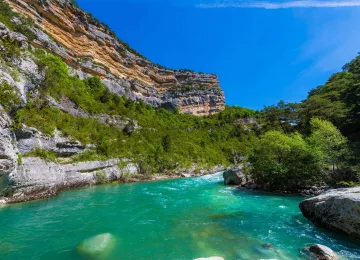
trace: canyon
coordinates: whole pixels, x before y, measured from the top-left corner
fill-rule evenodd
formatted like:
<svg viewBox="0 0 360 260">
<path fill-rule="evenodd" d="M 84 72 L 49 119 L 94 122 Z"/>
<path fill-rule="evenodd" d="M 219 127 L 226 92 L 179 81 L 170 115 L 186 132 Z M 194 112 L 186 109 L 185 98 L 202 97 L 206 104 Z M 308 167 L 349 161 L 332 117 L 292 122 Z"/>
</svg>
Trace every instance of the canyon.
<svg viewBox="0 0 360 260">
<path fill-rule="evenodd" d="M 177 109 L 182 113 L 200 116 L 214 114 L 221 111 L 225 108 L 225 98 L 217 76 L 213 74 L 207 74 L 185 70 L 173 70 L 154 64 L 116 37 L 114 32 L 89 14 L 77 7 L 69 1 L 35 0 L 20 0 L 16 1 L 6 0 L 9 5 L 17 12 L 31 18 L 36 24 L 33 29 L 36 35 L 35 39 L 29 43 L 33 46 L 44 49 L 61 57 L 69 66 L 73 68 L 80 78 L 85 78 L 89 76 L 99 76 L 111 92 L 136 100 L 140 99 L 154 107 L 162 107 L 168 109 Z"/>
</svg>

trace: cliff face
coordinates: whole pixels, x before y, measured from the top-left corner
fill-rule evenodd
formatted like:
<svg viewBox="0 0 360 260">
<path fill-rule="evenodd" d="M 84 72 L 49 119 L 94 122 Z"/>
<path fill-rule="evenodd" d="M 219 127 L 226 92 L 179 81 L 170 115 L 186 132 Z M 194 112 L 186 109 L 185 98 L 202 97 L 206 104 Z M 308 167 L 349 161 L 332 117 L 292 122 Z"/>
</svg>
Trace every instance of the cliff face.
<svg viewBox="0 0 360 260">
<path fill-rule="evenodd" d="M 217 76 L 213 74 L 206 74 L 189 71 L 177 71 L 166 69 L 152 63 L 133 50 L 126 44 L 117 39 L 110 29 L 96 20 L 92 16 L 64 0 L 6 0 L 15 11 L 31 17 L 43 30 L 34 29 L 37 38 L 30 43 L 34 46 L 44 48 L 62 57 L 82 79 L 88 76 L 99 76 L 112 92 L 129 97 L 135 100 L 141 99 L 155 107 L 177 108 L 183 113 L 187 113 L 199 116 L 213 114 L 223 110 L 225 101 L 224 94 L 220 87 Z"/>
</svg>

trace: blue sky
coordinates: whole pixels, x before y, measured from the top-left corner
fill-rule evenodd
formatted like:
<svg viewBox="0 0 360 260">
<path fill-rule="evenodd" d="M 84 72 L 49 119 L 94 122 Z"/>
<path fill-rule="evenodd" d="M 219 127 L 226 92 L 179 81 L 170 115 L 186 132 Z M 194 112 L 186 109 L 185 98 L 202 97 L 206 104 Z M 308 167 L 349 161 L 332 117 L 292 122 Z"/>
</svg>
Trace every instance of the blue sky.
<svg viewBox="0 0 360 260">
<path fill-rule="evenodd" d="M 77 0 L 80 6 L 111 27 L 117 34 L 119 38 L 127 42 L 134 48 L 152 61 L 174 69 L 188 68 L 198 71 L 216 73 L 225 92 L 227 105 L 237 105 L 254 109 L 262 109 L 264 105 L 276 104 L 280 100 L 295 102 L 303 100 L 310 89 L 323 84 L 332 73 L 341 70 L 342 65 L 354 58 L 360 50 L 360 0 L 344 1 L 283 1 L 197 0 Z"/>
</svg>

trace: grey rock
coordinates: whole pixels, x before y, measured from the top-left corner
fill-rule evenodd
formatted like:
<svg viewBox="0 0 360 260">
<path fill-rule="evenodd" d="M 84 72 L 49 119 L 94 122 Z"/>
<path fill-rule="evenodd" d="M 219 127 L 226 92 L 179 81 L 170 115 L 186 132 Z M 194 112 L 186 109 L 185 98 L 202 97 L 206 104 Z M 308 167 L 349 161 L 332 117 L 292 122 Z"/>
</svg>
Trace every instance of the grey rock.
<svg viewBox="0 0 360 260">
<path fill-rule="evenodd" d="M 1 129 L 0 132 L 0 177 L 4 176 L 4 175 L 12 173 L 16 168 L 17 163 L 17 159 L 16 150 L 13 145 L 10 133 L 11 132 L 7 129 Z"/>
<path fill-rule="evenodd" d="M 334 260 L 338 259 L 338 257 L 336 253 L 328 247 L 318 244 L 316 244 L 309 247 L 304 248 L 303 251 L 307 257 L 308 258 L 315 260 Z"/>
<path fill-rule="evenodd" d="M 4 130 L 10 127 L 11 123 L 11 119 L 10 118 L 6 113 L 2 106 L 1 105 L 0 103 L 0 130 Z"/>
<path fill-rule="evenodd" d="M 307 188 L 299 190 L 298 189 L 298 193 L 299 193 L 304 196 L 317 196 L 325 192 L 329 187 L 325 186 L 314 186 L 312 187 Z"/>
<path fill-rule="evenodd" d="M 354 237 L 360 238 L 360 187 L 355 188 L 331 190 L 319 196 L 308 199 L 300 203 L 300 209 L 305 217 L 309 219 L 317 225 L 337 232 L 341 232 Z"/>
<path fill-rule="evenodd" d="M 134 126 L 134 130 L 141 129 L 137 121 L 118 115 L 112 115 L 112 116 L 105 114 L 90 115 L 89 113 L 76 106 L 72 101 L 64 97 L 59 101 L 56 100 L 48 95 L 47 100 L 50 105 L 74 116 L 79 117 L 92 118 L 100 123 L 104 124 L 118 128 L 122 130 L 126 128 L 127 125 L 131 122 Z"/>
<path fill-rule="evenodd" d="M 243 171 L 243 166 L 241 165 L 236 168 L 228 170 L 223 173 L 224 183 L 226 185 L 239 185 L 243 186 L 248 184 L 252 181 L 249 175 L 244 174 Z"/>
<path fill-rule="evenodd" d="M 10 118 L 8 116 L 0 105 L 0 196 L 5 193 L 5 188 L 8 184 L 8 180 L 7 176 L 13 173 L 17 170 L 18 161 L 16 148 L 14 147 L 10 129 L 9 128 L 11 124 Z"/>
<path fill-rule="evenodd" d="M 16 140 L 17 140 L 16 144 L 18 149 L 21 154 L 31 152 L 37 149 L 52 151 L 56 153 L 60 157 L 64 156 L 68 156 L 84 152 L 86 147 L 79 142 L 70 139 L 62 136 L 61 132 L 56 129 L 53 136 L 48 136 L 42 133 L 34 128 L 24 125 L 20 128 L 15 131 Z"/>
<path fill-rule="evenodd" d="M 39 199 L 48 198 L 56 195 L 61 191 L 74 188 L 94 185 L 106 181 L 112 181 L 117 180 L 125 176 L 133 175 L 137 173 L 137 166 L 131 163 L 121 168 L 117 165 L 121 162 L 118 158 L 106 161 L 97 161 L 83 162 L 71 164 L 60 164 L 53 162 L 47 162 L 39 158 L 25 157 L 22 164 L 17 171 L 13 171 L 11 174 L 7 175 L 8 180 L 5 195 L 3 188 L 4 201 L 7 203 L 13 203 Z"/>
<path fill-rule="evenodd" d="M 100 115 L 95 115 L 94 118 L 99 122 L 103 124 L 106 124 L 123 130 L 131 124 L 132 128 L 132 132 L 140 128 L 137 121 L 118 115 L 108 116 L 110 115 L 104 114 L 98 114 Z"/>
<path fill-rule="evenodd" d="M 71 56 L 73 56 L 73 53 L 69 50 L 56 42 L 46 34 L 46 33 L 39 29 L 34 27 L 32 30 L 35 34 L 36 38 L 34 41 L 34 44 L 42 47 L 47 49 L 65 59 Z"/>
</svg>

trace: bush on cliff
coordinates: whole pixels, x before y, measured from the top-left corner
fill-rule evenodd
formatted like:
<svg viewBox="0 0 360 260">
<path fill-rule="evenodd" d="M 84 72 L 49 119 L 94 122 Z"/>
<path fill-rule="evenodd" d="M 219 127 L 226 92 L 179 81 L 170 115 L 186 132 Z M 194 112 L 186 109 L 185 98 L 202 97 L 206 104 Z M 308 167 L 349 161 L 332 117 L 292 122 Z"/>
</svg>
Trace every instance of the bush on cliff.
<svg viewBox="0 0 360 260">
<path fill-rule="evenodd" d="M 13 31 L 18 32 L 24 35 L 31 41 L 35 39 L 35 35 L 30 28 L 35 26 L 34 22 L 29 18 L 27 18 L 14 12 L 8 4 L 1 0 L 0 1 L 0 22 L 6 25 L 9 29 Z"/>
<path fill-rule="evenodd" d="M 0 103 L 6 111 L 9 111 L 16 108 L 21 105 L 21 100 L 20 95 L 15 87 L 11 86 L 10 84 L 5 81 L 0 81 Z"/>
</svg>

